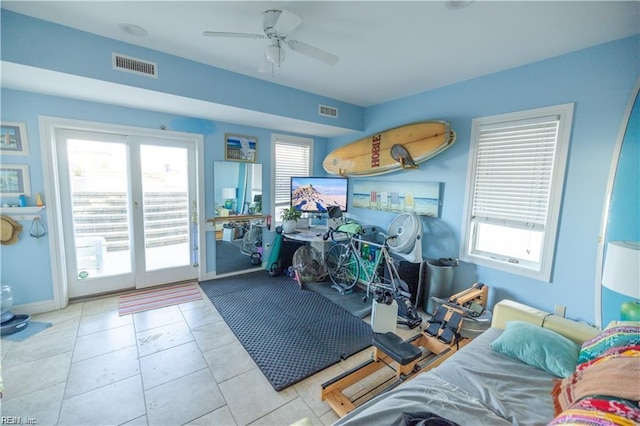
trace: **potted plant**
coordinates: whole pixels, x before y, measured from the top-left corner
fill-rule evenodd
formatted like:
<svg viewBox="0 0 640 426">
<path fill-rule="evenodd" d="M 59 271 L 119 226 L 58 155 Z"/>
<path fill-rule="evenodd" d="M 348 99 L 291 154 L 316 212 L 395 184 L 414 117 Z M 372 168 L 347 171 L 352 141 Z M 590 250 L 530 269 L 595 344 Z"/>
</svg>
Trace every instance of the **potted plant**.
<svg viewBox="0 0 640 426">
<path fill-rule="evenodd" d="M 296 228 L 297 221 L 301 218 L 302 212 L 298 210 L 293 206 L 290 207 L 282 211 L 281 216 L 282 221 L 283 219 L 283 233 L 287 234 L 288 233 L 292 233 Z"/>
</svg>

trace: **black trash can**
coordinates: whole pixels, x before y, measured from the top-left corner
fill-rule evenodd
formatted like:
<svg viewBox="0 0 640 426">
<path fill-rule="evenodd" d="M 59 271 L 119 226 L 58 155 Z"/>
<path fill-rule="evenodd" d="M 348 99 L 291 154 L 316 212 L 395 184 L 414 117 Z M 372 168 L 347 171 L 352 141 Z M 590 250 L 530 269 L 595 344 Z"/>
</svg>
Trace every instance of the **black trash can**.
<svg viewBox="0 0 640 426">
<path fill-rule="evenodd" d="M 428 285 L 424 294 L 424 309 L 426 314 L 432 314 L 436 308 L 438 304 L 430 298 L 435 297 L 443 299 L 448 299 L 452 294 L 452 288 L 454 269 L 459 263 L 457 259 L 445 258 L 441 258 L 436 260 L 427 260 L 427 269 Z"/>
</svg>

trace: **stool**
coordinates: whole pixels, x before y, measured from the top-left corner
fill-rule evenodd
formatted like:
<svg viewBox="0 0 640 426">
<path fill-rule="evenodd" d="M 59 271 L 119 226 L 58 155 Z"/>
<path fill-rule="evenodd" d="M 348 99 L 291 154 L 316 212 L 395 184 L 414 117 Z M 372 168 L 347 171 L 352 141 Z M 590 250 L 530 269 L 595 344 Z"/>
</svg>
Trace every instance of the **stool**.
<svg viewBox="0 0 640 426">
<path fill-rule="evenodd" d="M 372 344 L 374 347 L 374 360 L 378 361 L 380 357 L 379 350 L 399 364 L 399 367 L 396 372 L 396 377 L 401 380 L 404 380 L 408 374 L 416 368 L 418 360 L 422 356 L 422 351 L 416 346 L 410 343 L 405 342 L 398 336 L 392 332 L 388 332 L 383 334 L 375 334 L 372 340 Z"/>
</svg>

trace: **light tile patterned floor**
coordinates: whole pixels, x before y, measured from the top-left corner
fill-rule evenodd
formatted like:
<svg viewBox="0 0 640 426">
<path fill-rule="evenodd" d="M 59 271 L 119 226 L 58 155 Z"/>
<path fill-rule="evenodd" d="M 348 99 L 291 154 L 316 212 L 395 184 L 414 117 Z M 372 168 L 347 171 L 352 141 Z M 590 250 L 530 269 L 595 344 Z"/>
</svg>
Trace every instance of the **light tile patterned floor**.
<svg viewBox="0 0 640 426">
<path fill-rule="evenodd" d="M 0 341 L 5 392 L 0 407 L 2 416 L 20 416 L 24 425 L 31 418 L 39 425 L 248 425 L 287 425 L 307 416 L 314 425 L 331 424 L 338 418 L 325 402 L 320 401 L 320 385 L 370 357 L 371 350 L 367 349 L 280 392 L 274 390 L 204 294 L 202 300 L 120 317 L 117 296 L 71 304 L 64 310 L 34 316 L 32 321 L 53 322 L 52 327 L 22 342 Z M 397 333 L 405 339 L 419 331 L 398 327 Z M 349 389 L 350 394 L 362 393 L 363 387 L 356 385 Z"/>
</svg>

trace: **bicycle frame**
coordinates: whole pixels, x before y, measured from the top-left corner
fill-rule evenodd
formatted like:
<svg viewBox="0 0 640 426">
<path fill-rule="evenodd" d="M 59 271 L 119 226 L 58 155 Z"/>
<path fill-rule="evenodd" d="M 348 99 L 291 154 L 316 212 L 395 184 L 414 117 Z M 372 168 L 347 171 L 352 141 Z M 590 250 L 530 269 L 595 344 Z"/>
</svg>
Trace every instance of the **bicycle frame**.
<svg viewBox="0 0 640 426">
<path fill-rule="evenodd" d="M 345 255 L 340 261 L 336 269 L 344 267 L 343 261 L 347 260 L 353 255 L 362 271 L 365 278 L 366 292 L 364 299 L 365 301 L 369 298 L 370 293 L 378 289 L 382 289 L 395 291 L 398 287 L 397 282 L 400 278 L 393 259 L 389 253 L 387 241 L 392 237 L 386 237 L 384 243 L 378 243 L 365 240 L 358 234 L 352 234 L 347 243 L 339 243 L 346 247 Z M 364 260 L 361 254 L 361 244 L 367 244 L 371 247 L 377 248 L 376 259 L 370 271 L 365 266 Z M 380 276 L 378 272 L 380 266 L 383 261 L 386 266 L 390 276 L 390 287 L 384 284 L 385 278 Z M 362 281 L 358 276 L 358 281 Z"/>
<path fill-rule="evenodd" d="M 401 279 L 397 269 L 388 249 L 388 240 L 395 237 L 385 236 L 384 243 L 379 243 L 363 239 L 361 234 L 344 233 L 350 236 L 348 242 L 339 243 L 331 247 L 327 253 L 327 270 L 333 283 L 332 287 L 342 294 L 350 293 L 355 285 L 359 282 L 366 282 L 366 293 L 362 300 L 366 302 L 371 292 L 375 292 L 377 301 L 379 296 L 389 292 L 398 303 L 398 323 L 413 328 L 419 325 L 422 320 L 421 316 L 415 312 L 415 306 L 411 301 L 412 296 L 408 284 Z M 375 249 L 375 260 L 371 269 L 367 269 L 361 254 L 362 244 L 366 244 Z M 383 261 L 389 273 L 389 280 L 381 276 L 378 272 Z M 334 230 L 329 231 L 334 241 Z"/>
<path fill-rule="evenodd" d="M 363 266 L 363 260 L 359 251 L 356 251 L 358 260 L 363 270 L 364 274 L 367 278 L 366 283 L 367 288 L 365 297 L 368 298 L 370 293 L 379 289 L 395 291 L 399 285 L 395 282 L 400 278 L 393 259 L 389 253 L 387 241 L 390 238 L 386 238 L 383 244 L 367 241 L 366 243 L 371 247 L 377 248 L 380 252 L 375 262 L 370 274 Z M 386 286 L 386 279 L 382 276 L 379 275 L 378 270 L 383 261 L 389 272 L 390 280 L 390 286 Z M 358 241 L 362 241 L 359 237 Z"/>
</svg>

